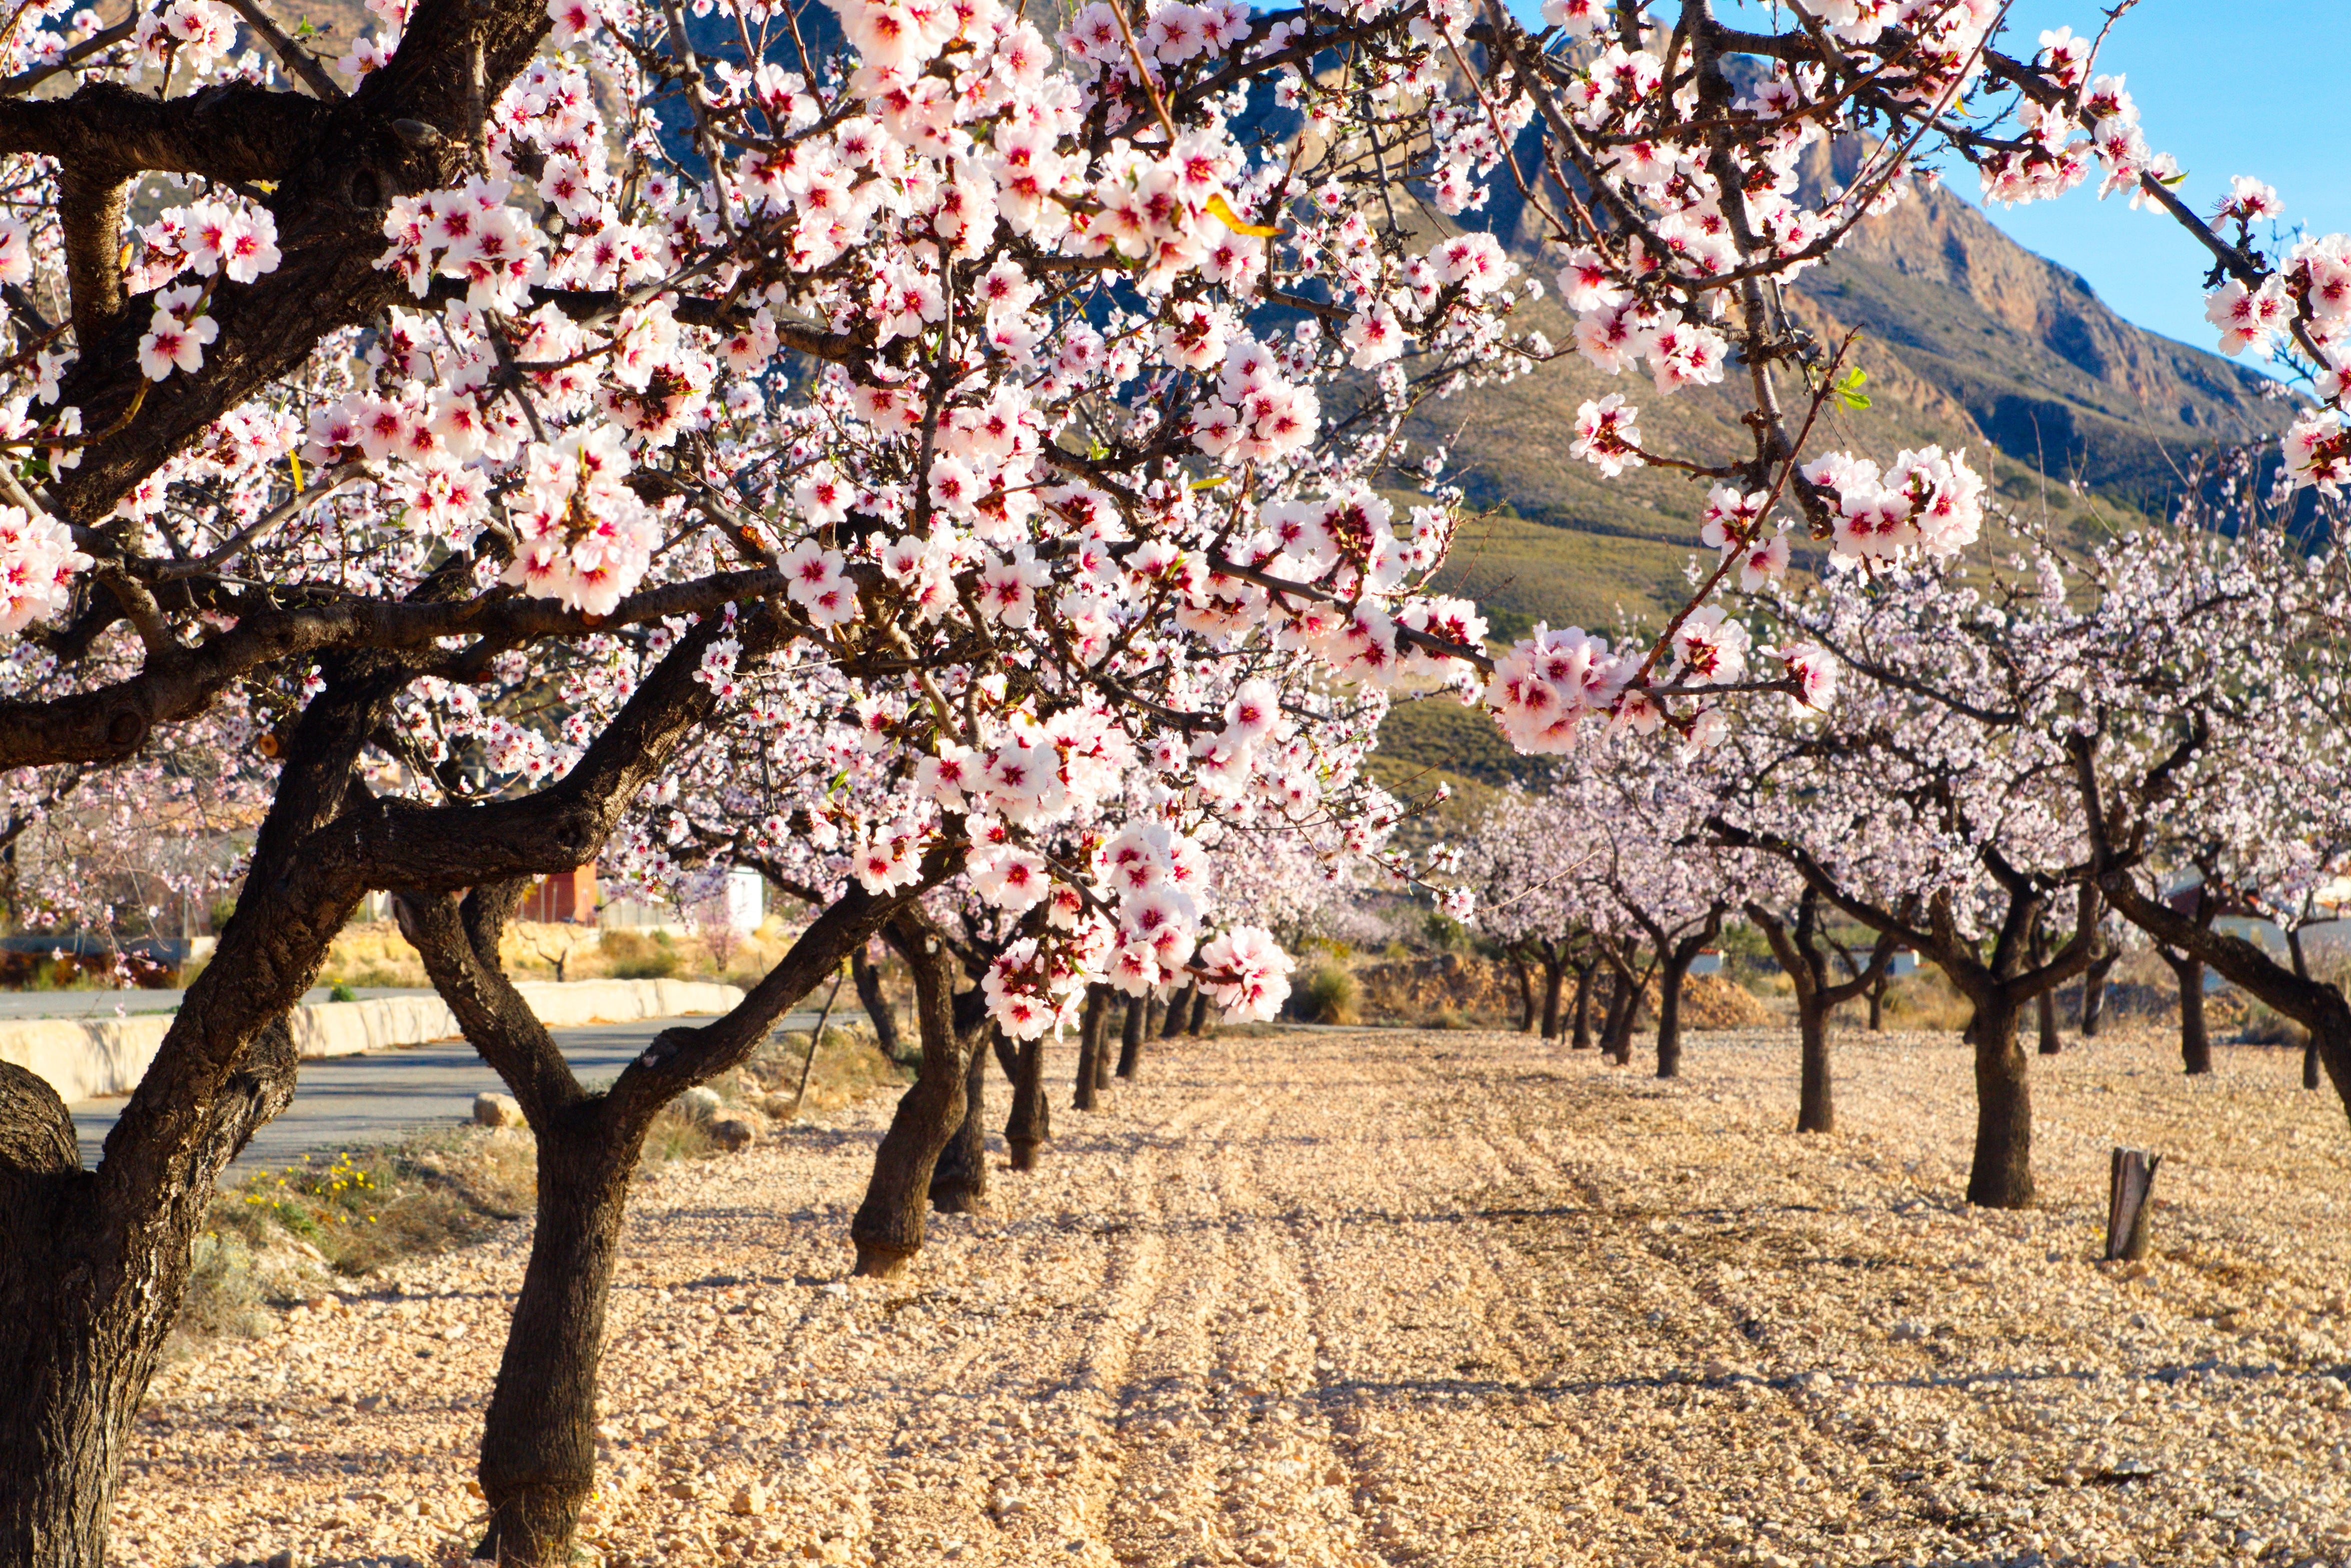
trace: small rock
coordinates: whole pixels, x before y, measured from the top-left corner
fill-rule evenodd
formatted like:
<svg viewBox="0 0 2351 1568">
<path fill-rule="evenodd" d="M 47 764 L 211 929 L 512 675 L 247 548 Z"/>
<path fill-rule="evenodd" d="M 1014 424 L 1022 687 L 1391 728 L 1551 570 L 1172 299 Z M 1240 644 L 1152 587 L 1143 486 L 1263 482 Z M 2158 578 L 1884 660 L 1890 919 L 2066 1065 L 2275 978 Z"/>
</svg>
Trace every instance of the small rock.
<svg viewBox="0 0 2351 1568">
<path fill-rule="evenodd" d="M 698 1495 L 700 1490 L 697 1482 L 691 1479 L 682 1479 L 673 1482 L 662 1489 L 664 1495 L 678 1500 L 690 1500 Z"/>
<path fill-rule="evenodd" d="M 756 1124 L 747 1117 L 738 1114 L 727 1114 L 716 1117 L 709 1122 L 707 1130 L 713 1140 L 727 1152 L 738 1152 L 747 1147 L 757 1139 L 758 1129 Z"/>
<path fill-rule="evenodd" d="M 296 1550 L 287 1549 L 277 1552 L 266 1559 L 264 1568 L 304 1568 L 303 1560 Z"/>
<path fill-rule="evenodd" d="M 521 1126 L 527 1124 L 518 1103 L 513 1096 L 486 1092 L 476 1096 L 473 1109 L 472 1121 L 475 1125 L 492 1128 Z"/>
<path fill-rule="evenodd" d="M 705 1086 L 695 1086 L 686 1090 L 678 1096 L 674 1103 L 675 1107 L 682 1115 L 695 1121 L 706 1123 L 719 1115 L 724 1103 L 716 1092 Z"/>
<path fill-rule="evenodd" d="M 765 1512 L 768 1500 L 764 1487 L 756 1482 L 737 1490 L 731 1502 L 731 1511 L 737 1516 L 758 1516 Z"/>
</svg>

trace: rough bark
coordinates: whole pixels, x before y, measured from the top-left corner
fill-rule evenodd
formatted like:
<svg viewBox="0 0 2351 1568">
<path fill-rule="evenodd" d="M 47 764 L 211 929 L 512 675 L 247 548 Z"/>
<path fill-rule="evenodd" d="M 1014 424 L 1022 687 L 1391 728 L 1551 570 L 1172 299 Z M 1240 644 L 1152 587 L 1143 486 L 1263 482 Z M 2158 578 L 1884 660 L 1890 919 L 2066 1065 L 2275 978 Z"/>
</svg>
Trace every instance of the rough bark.
<svg viewBox="0 0 2351 1568">
<path fill-rule="evenodd" d="M 1998 988 L 1976 998 L 1974 1056 L 1978 1102 L 1977 1134 L 1967 1195 L 1968 1202 L 1985 1207 L 2019 1210 L 2032 1206 L 2035 1194 L 2032 1167 L 2032 1116 L 2028 1061 L 2019 1042 L 2016 1002 Z"/>
<path fill-rule="evenodd" d="M 1884 1003 L 1890 982 L 1890 975 L 1881 974 L 1877 980 L 1868 988 L 1866 994 L 1868 1005 L 1867 1028 L 1873 1033 L 1884 1033 Z"/>
<path fill-rule="evenodd" d="M 1808 887 L 1799 899 L 1794 921 L 1784 921 L 1760 902 L 1747 904 L 1748 915 L 1764 934 L 1775 957 L 1791 980 L 1798 1004 L 1800 1032 L 1799 1132 L 1827 1134 L 1834 1129 L 1834 1090 L 1827 1031 L 1834 1009 L 1859 995 L 1881 990 L 1896 946 L 1890 936 L 1882 936 L 1863 965 L 1840 945 L 1836 951 L 1850 973 L 1846 981 L 1830 982 L 1828 955 L 1820 924 L 1820 894 Z"/>
<path fill-rule="evenodd" d="M 2097 1038 L 2103 1024 L 2108 980 L 2121 956 L 2118 952 L 2110 952 L 2095 958 L 2085 973 L 2079 1019 L 2080 1032 L 2085 1038 Z"/>
<path fill-rule="evenodd" d="M 1079 1054 L 1072 1109 L 1090 1112 L 1098 1106 L 1097 1060 L 1104 1053 L 1113 992 L 1109 987 L 1099 984 L 1090 987 L 1081 1019 Z"/>
<path fill-rule="evenodd" d="M 1043 1089 L 1043 1037 L 1021 1042 L 1017 1058 L 1018 1066 L 1005 1134 L 1013 1171 L 1034 1170 L 1041 1146 L 1050 1137 L 1050 1100 Z"/>
<path fill-rule="evenodd" d="M 2038 1053 L 2045 1057 L 2060 1054 L 2062 1048 L 2054 991 L 2043 991 L 2035 1000 L 2039 1030 Z"/>
<path fill-rule="evenodd" d="M 924 1055 L 915 1081 L 900 1099 L 878 1151 L 867 1191 L 851 1224 L 857 1275 L 877 1277 L 892 1275 L 920 1249 L 924 1240 L 925 1200 L 937 1157 L 962 1120 L 966 1092 L 966 1064 L 952 1019 L 952 963 L 943 939 L 913 915 L 902 915 L 898 946 L 914 972 L 916 1020 Z"/>
<path fill-rule="evenodd" d="M 1636 1019 L 1640 998 L 1635 983 L 1620 971 L 1612 975 L 1611 995 L 1601 1040 L 1601 1048 L 1604 1055 L 1619 1065 L 1629 1064 L 1631 1053 L 1631 1039 Z"/>
<path fill-rule="evenodd" d="M 932 1208 L 943 1213 L 977 1213 L 986 1212 L 987 1176 L 985 1129 L 985 1079 L 989 1052 L 983 1044 L 975 1041 L 964 1048 L 968 1061 L 965 1070 L 963 1107 L 960 1120 L 937 1157 L 927 1190 Z"/>
<path fill-rule="evenodd" d="M 1190 1019 L 1186 1027 L 1189 1037 L 1197 1038 L 1205 1036 L 1213 1003 L 1207 989 L 1198 989 L 1193 999 Z"/>
<path fill-rule="evenodd" d="M 1162 1040 L 1177 1038 L 1190 1018 L 1198 985 L 1196 980 L 1189 982 L 1171 998 L 1166 1008 L 1159 1036 Z"/>
<path fill-rule="evenodd" d="M 1506 959 L 1511 970 L 1520 1007 L 1519 1032 L 1531 1032 L 1535 1030 L 1538 1017 L 1533 993 L 1531 968 L 1524 956 L 1514 949 L 1506 954 Z"/>
<path fill-rule="evenodd" d="M 1598 961 L 1594 960 L 1578 967 L 1573 1009 L 1573 1026 L 1571 1050 L 1591 1050 L 1593 1043 L 1590 1015 L 1591 989 Z"/>
<path fill-rule="evenodd" d="M 2204 962 L 2192 954 L 2179 953 L 2167 947 L 2158 947 L 2158 954 L 2174 974 L 2179 994 L 2180 1016 L 2180 1045 L 2183 1071 L 2186 1075 L 2208 1075 L 2213 1071 L 2210 1036 L 2207 1023 Z"/>
<path fill-rule="evenodd" d="M 475 1554 L 500 1563 L 541 1568 L 569 1562 L 580 1512 L 594 1488 L 596 1391 L 606 1312 L 629 1186 L 644 1133 L 617 1136 L 592 1103 L 569 1107 L 539 1130 L 537 1152 L 537 1227 L 485 1426 L 477 1473 L 491 1516 Z"/>
<path fill-rule="evenodd" d="M 1143 997 L 1130 999 L 1122 1042 L 1115 1066 L 1115 1077 L 1131 1080 L 1137 1074 L 1146 1039 L 1153 1033 L 1148 1000 Z"/>
<path fill-rule="evenodd" d="M 1131 1041 L 1138 1051 L 1145 1017 L 1144 998 L 1129 997 L 1121 1018 L 1118 1049 L 1114 1053 L 1111 1048 L 1107 1024 L 1102 1040 L 1094 1056 L 1095 1087 L 1099 1092 L 1112 1088 L 1114 1064 L 1124 1056 Z"/>
<path fill-rule="evenodd" d="M 1563 961 L 1547 957 L 1542 962 L 1544 979 L 1541 1028 L 1541 1038 L 1547 1041 L 1556 1040 L 1564 1033 L 1562 1009 L 1566 966 Z M 1583 998 L 1581 978 L 1578 992 L 1579 1006 Z"/>
<path fill-rule="evenodd" d="M 910 1058 L 894 1012 L 883 989 L 880 967 L 872 963 L 862 947 L 851 956 L 852 978 L 861 1002 L 875 1030 L 878 1048 L 893 1061 L 904 1062 Z"/>
<path fill-rule="evenodd" d="M 1680 1075 L 1681 1051 L 1680 1035 L 1680 1007 L 1689 960 L 1680 956 L 1677 950 L 1661 964 L 1659 974 L 1660 993 L 1656 1040 L 1656 1076 L 1661 1079 L 1675 1079 Z"/>
</svg>

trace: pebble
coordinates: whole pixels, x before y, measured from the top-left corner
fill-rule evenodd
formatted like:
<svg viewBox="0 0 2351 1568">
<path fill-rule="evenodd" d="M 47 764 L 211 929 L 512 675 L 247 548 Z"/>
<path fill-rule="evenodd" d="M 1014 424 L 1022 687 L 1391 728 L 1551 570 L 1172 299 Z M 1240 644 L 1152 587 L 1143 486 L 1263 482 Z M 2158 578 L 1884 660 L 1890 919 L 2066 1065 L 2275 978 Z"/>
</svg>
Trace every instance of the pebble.
<svg viewBox="0 0 2351 1568">
<path fill-rule="evenodd" d="M 2288 1053 L 2224 1048 L 2213 1081 L 2183 1083 L 2169 1040 L 2123 1033 L 2033 1062 L 2037 1209 L 1995 1215 L 1962 1204 L 1973 1106 L 1968 1053 L 1945 1037 L 1837 1033 L 1838 1134 L 1794 1134 L 1795 1041 L 1786 1030 L 1693 1036 L 1678 1086 L 1513 1034 L 1252 1033 L 1162 1043 L 1093 1114 L 1061 1111 L 1040 1169 L 1016 1178 L 996 1159 L 987 1216 L 931 1217 L 925 1250 L 893 1281 L 848 1285 L 846 1229 L 890 1108 L 884 1098 L 821 1113 L 819 1137 L 760 1141 L 737 1158 L 674 1163 L 633 1194 L 611 1304 L 586 1552 L 605 1563 L 1281 1564 L 1285 1568 L 1847 1563 L 2335 1562 L 2351 1555 L 2351 1457 L 2342 1445 L 2351 1140 L 2332 1094 L 2302 1092 Z M 528 1239 L 526 1219 L 471 1249 L 312 1291 L 260 1342 L 223 1341 L 162 1371 L 131 1440 L 113 1540 L 120 1568 L 252 1563 L 250 1542 L 290 1542 L 291 1563 L 460 1563 L 484 1517 L 465 1484 Z M 2152 1258 L 2131 1270 L 2097 1265 L 2110 1147 L 2162 1151 Z"/>
</svg>

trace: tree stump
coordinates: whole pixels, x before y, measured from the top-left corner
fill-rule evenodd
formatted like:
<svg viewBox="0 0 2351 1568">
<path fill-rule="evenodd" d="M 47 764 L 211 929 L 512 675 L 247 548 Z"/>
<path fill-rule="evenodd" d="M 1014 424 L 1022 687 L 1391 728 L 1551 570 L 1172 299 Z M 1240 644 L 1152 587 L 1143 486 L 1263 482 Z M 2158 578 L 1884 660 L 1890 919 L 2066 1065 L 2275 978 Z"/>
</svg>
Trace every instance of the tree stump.
<svg viewBox="0 0 2351 1568">
<path fill-rule="evenodd" d="M 2118 1147 L 2112 1152 L 2109 1206 L 2105 1256 L 2107 1260 L 2138 1260 L 2147 1255 L 2153 1182 L 2162 1156 Z"/>
</svg>

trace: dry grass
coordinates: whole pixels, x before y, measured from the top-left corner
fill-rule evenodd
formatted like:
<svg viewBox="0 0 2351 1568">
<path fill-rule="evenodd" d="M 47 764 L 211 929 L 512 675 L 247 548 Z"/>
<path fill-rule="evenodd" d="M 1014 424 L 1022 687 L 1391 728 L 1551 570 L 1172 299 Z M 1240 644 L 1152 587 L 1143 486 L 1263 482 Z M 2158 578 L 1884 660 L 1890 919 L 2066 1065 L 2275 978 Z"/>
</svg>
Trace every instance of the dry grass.
<svg viewBox="0 0 2351 1568">
<path fill-rule="evenodd" d="M 536 1199 L 535 1140 L 527 1130 L 465 1128 L 439 1132 L 256 1173 L 215 1196 L 207 1231 L 195 1244 L 190 1286 L 175 1332 L 175 1354 L 186 1354 L 211 1340 L 261 1333 L 265 1305 L 305 1301 L 324 1292 L 337 1277 L 365 1277 L 402 1260 L 443 1253 L 481 1239 L 496 1227 L 530 1215 Z M 800 1105 L 791 1102 L 808 1051 L 807 1030 L 778 1035 L 743 1067 L 711 1082 L 718 1108 L 772 1123 L 831 1112 L 909 1081 L 863 1029 L 827 1029 Z M 646 1138 L 640 1167 L 716 1156 L 721 1149 L 709 1132 L 710 1115 L 681 1099 L 658 1116 Z"/>
<path fill-rule="evenodd" d="M 509 974 L 527 979 L 653 978 L 668 977 L 722 980 L 748 987 L 782 957 L 798 931 L 772 915 L 759 929 L 717 944 L 694 935 L 523 922 L 507 926 L 500 954 Z M 392 922 L 354 922 L 332 941 L 318 983 L 361 988 L 423 988 L 430 984 L 419 956 Z"/>
</svg>

